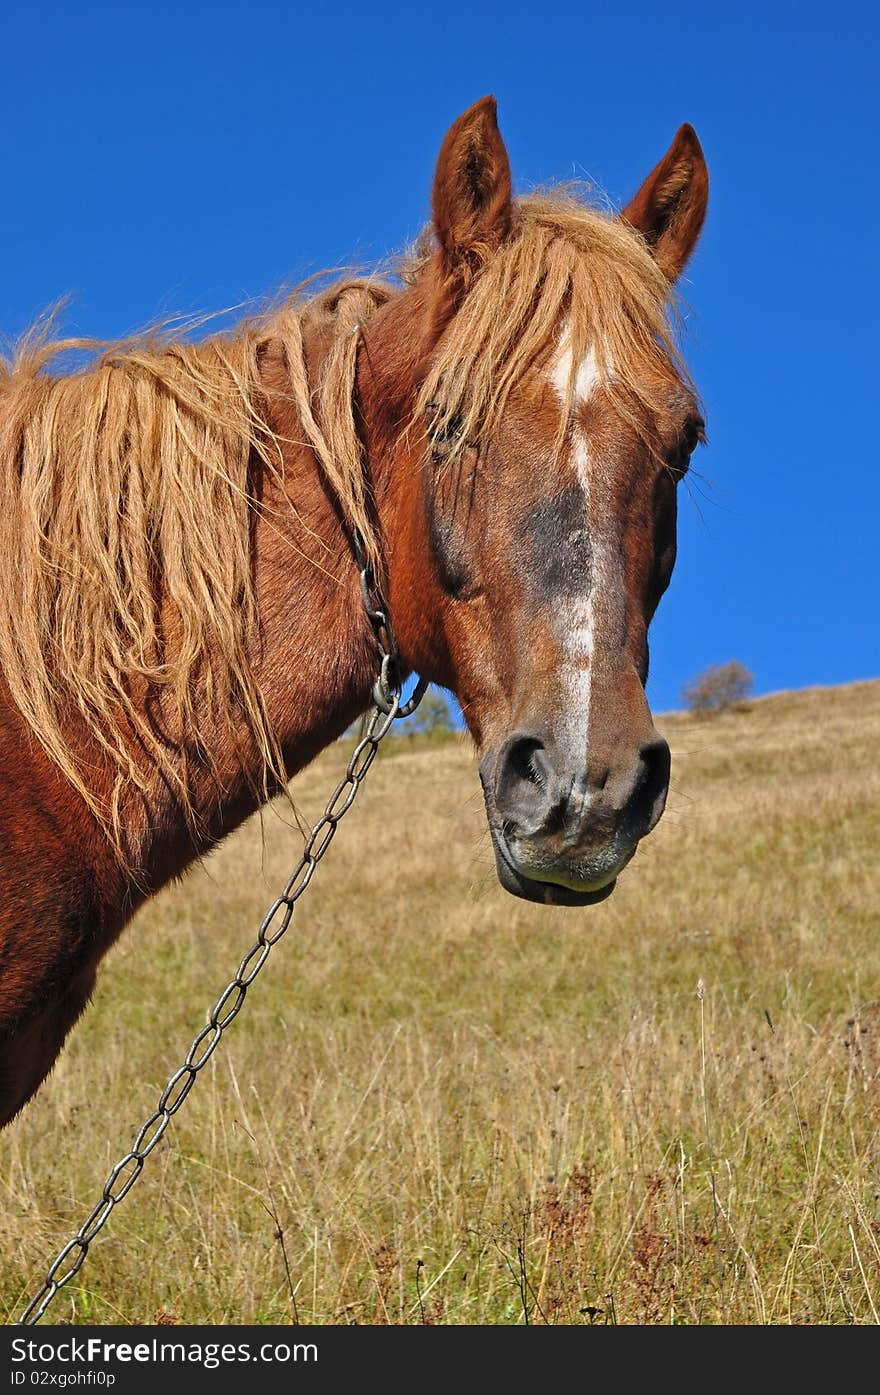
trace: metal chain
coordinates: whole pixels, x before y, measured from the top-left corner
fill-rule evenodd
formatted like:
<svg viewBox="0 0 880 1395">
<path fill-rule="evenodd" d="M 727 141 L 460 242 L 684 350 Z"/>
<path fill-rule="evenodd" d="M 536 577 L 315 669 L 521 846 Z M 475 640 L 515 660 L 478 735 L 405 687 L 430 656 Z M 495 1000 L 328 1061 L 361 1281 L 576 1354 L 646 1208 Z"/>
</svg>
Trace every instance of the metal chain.
<svg viewBox="0 0 880 1395">
<path fill-rule="evenodd" d="M 400 686 L 400 657 L 386 605 L 374 578 L 361 535 L 356 529 L 352 537 L 353 548 L 359 569 L 362 600 L 376 640 L 379 660 L 379 675 L 373 689 L 373 702 L 381 713 L 390 713 L 392 691 Z M 399 706 L 398 715 L 402 718 L 408 716 L 418 707 L 429 685 L 428 680 L 420 677 L 408 702 Z"/>
<path fill-rule="evenodd" d="M 58 1291 L 80 1271 L 93 1240 L 140 1175 L 147 1158 L 161 1140 L 174 1114 L 181 1108 L 198 1075 L 216 1049 L 226 1029 L 241 1010 L 248 991 L 268 959 L 271 949 L 286 934 L 297 902 L 307 888 L 341 821 L 352 805 L 382 741 L 397 718 L 410 714 L 429 685 L 421 679 L 408 703 L 401 704 L 398 653 L 384 603 L 360 548 L 356 551 L 365 606 L 379 645 L 381 669 L 376 688 L 378 695 L 365 732 L 351 756 L 345 774 L 307 838 L 301 858 L 282 891 L 264 917 L 255 942 L 240 961 L 237 972 L 213 1005 L 204 1028 L 194 1038 L 182 1066 L 169 1078 L 154 1110 L 137 1134 L 130 1150 L 114 1165 L 104 1185 L 100 1199 L 72 1239 L 67 1242 L 50 1265 L 40 1289 L 29 1302 L 16 1325 L 37 1324 Z"/>
</svg>

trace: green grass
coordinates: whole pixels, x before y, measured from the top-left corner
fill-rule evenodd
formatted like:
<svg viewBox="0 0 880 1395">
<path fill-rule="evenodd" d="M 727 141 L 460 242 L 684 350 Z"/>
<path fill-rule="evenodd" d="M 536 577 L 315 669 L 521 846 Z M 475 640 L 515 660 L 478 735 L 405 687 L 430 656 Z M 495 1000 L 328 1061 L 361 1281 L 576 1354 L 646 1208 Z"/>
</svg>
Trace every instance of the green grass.
<svg viewBox="0 0 880 1395">
<path fill-rule="evenodd" d="M 880 1307 L 880 873 L 880 775 L 873 755 L 880 737 L 880 683 L 769 698 L 709 721 L 674 715 L 661 724 L 674 749 L 670 809 L 605 905 L 581 911 L 528 906 L 497 887 L 472 753 L 460 742 L 405 741 L 382 755 L 259 983 L 167 1135 L 52 1312 L 77 1321 L 148 1323 L 164 1312 L 186 1322 L 685 1323 L 875 1323 Z M 95 1000 L 41 1094 L 0 1138 L 0 1313 L 11 1321 L 48 1260 L 80 1223 L 238 961 L 301 845 L 282 805 L 244 828 L 208 862 L 141 912 L 103 968 Z M 294 784 L 299 808 L 317 815 L 345 762 L 337 745 Z"/>
</svg>

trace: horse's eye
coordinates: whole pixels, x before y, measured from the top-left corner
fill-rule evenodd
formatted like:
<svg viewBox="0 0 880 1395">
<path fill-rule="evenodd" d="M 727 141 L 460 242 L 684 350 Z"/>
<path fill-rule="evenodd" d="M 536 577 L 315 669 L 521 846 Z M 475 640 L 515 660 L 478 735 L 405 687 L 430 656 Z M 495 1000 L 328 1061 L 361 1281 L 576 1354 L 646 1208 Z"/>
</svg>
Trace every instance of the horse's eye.
<svg viewBox="0 0 880 1395">
<path fill-rule="evenodd" d="M 460 439 L 462 430 L 461 416 L 457 412 L 450 416 L 445 414 L 441 403 L 433 401 L 427 404 L 426 414 L 427 420 L 427 433 L 433 455 L 440 456 L 447 454 L 456 446 Z"/>
<path fill-rule="evenodd" d="M 705 443 L 705 422 L 700 418 L 693 417 L 689 419 L 684 428 L 679 444 L 680 456 L 683 461 L 687 461 L 693 453 L 699 443 Z"/>
<path fill-rule="evenodd" d="M 687 473 L 691 457 L 698 444 L 706 442 L 705 423 L 701 417 L 692 417 L 687 420 L 671 453 L 667 460 L 667 467 L 674 479 L 679 480 Z"/>
</svg>

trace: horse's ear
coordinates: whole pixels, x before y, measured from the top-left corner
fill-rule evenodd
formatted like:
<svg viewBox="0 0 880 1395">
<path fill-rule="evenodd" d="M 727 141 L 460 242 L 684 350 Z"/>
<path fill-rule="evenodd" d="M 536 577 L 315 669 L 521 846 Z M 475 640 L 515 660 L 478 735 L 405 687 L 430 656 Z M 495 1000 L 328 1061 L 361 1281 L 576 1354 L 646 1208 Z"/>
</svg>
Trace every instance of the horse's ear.
<svg viewBox="0 0 880 1395">
<path fill-rule="evenodd" d="M 621 218 L 643 235 L 658 265 L 671 283 L 676 279 L 692 254 L 705 218 L 708 198 L 708 170 L 701 146 L 693 127 L 686 123 L 680 127 L 669 150 L 648 176 L 635 196 L 621 214 Z"/>
<path fill-rule="evenodd" d="M 439 153 L 433 185 L 433 215 L 443 271 L 451 290 L 464 290 L 473 274 L 492 254 L 509 232 L 512 216 L 510 167 L 506 149 L 498 129 L 496 101 L 491 95 L 483 98 L 458 117 L 446 134 Z"/>
</svg>

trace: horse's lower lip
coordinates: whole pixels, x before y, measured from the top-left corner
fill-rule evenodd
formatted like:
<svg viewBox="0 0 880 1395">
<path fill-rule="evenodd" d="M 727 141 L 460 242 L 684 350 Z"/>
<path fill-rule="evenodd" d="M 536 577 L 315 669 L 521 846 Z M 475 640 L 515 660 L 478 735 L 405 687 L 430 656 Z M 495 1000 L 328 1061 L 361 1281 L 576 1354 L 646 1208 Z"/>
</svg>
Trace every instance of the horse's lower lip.
<svg viewBox="0 0 880 1395">
<path fill-rule="evenodd" d="M 593 889 L 576 889 L 559 884 L 530 878 L 517 869 L 509 856 L 502 837 L 494 835 L 493 840 L 496 856 L 496 866 L 501 885 L 510 893 L 520 898 L 546 905 L 587 906 L 598 904 L 609 897 L 616 885 L 616 875 L 603 886 Z"/>
</svg>

